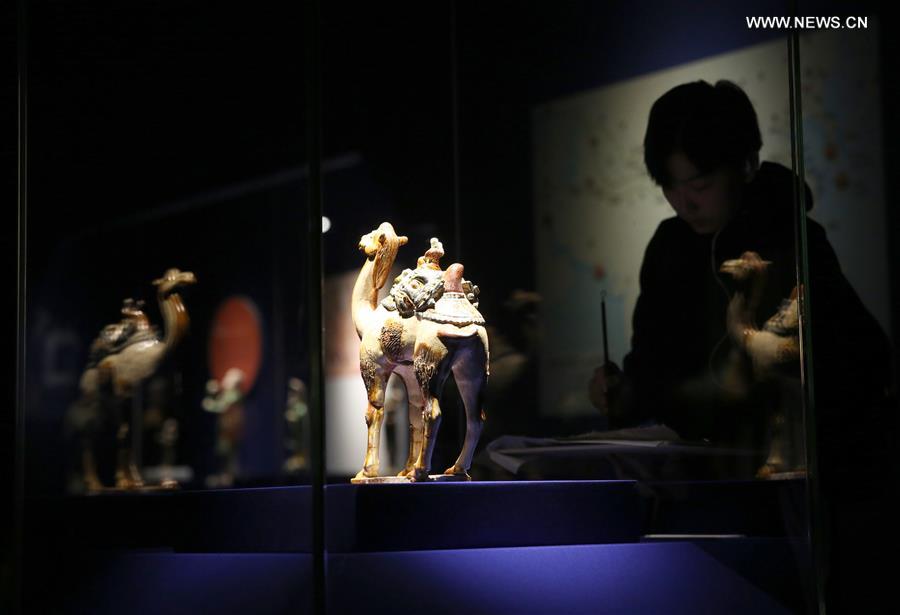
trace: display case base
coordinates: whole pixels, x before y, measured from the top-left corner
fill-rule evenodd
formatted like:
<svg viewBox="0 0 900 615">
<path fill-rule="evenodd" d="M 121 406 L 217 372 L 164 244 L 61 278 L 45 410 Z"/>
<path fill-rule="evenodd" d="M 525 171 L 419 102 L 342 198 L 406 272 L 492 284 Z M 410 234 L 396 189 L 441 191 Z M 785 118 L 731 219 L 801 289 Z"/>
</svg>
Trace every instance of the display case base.
<svg viewBox="0 0 900 615">
<path fill-rule="evenodd" d="M 800 480 L 805 480 L 807 476 L 806 470 L 790 470 L 788 471 L 775 471 L 758 477 L 762 480 L 779 481 L 791 480 L 789 481 Z"/>
<path fill-rule="evenodd" d="M 359 478 L 355 477 L 350 480 L 351 484 L 404 484 L 413 482 L 410 477 L 390 476 L 380 476 L 376 477 L 363 477 Z"/>
<path fill-rule="evenodd" d="M 176 481 L 159 484 L 150 484 L 137 487 L 126 488 L 114 487 L 110 487 L 92 488 L 84 492 L 84 495 L 92 496 L 97 495 L 120 494 L 160 493 L 176 491 L 180 489 L 180 484 Z"/>
<path fill-rule="evenodd" d="M 467 475 L 457 475 L 433 474 L 429 476 L 427 481 L 414 481 L 411 477 L 403 476 L 386 476 L 354 478 L 351 479 L 351 484 L 410 484 L 416 482 L 466 482 L 472 479 Z"/>
</svg>

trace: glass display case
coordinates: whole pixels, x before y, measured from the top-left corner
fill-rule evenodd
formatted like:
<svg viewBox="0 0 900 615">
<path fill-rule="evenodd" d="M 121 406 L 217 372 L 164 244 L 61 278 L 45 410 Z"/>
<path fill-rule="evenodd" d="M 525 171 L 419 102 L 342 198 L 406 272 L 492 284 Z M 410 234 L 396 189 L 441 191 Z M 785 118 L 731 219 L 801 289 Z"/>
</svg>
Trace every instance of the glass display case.
<svg viewBox="0 0 900 615">
<path fill-rule="evenodd" d="M 309 28 L 305 5 L 283 6 L 259 14 L 203 3 L 189 7 L 167 3 L 115 8 L 94 4 L 70 7 L 40 1 L 26 3 L 27 159 L 26 315 L 24 369 L 24 551 L 23 612 L 97 611 L 162 612 L 197 604 L 250 611 L 266 590 L 272 608 L 311 608 L 310 388 L 309 275 L 306 51 L 301 34 Z M 159 579 L 145 590 L 133 590 L 135 576 Z"/>
<path fill-rule="evenodd" d="M 19 468 L 23 503 L 16 536 L 22 563 L 16 606 L 24 612 L 290 612 L 805 613 L 882 604 L 885 574 L 860 548 L 868 532 L 889 532 L 882 506 L 898 471 L 890 451 L 896 442 L 890 257 L 896 225 L 887 208 L 887 122 L 877 10 L 828 6 L 842 28 L 754 22 L 776 16 L 818 14 L 821 9 L 781 2 L 676 7 L 663 3 L 302 3 L 247 11 L 210 4 L 67 8 L 36 0 L 24 3 L 21 82 L 27 92 L 20 245 Z"/>
</svg>

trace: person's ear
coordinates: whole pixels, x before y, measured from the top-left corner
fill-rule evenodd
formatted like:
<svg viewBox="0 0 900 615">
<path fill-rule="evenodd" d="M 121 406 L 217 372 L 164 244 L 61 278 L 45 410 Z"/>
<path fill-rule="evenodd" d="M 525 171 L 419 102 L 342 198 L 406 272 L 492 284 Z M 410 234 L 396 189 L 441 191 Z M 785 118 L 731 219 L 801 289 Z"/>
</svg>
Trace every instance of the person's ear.
<svg viewBox="0 0 900 615">
<path fill-rule="evenodd" d="M 743 178 L 745 183 L 750 183 L 754 178 L 759 168 L 759 156 L 758 152 L 754 152 L 749 155 L 745 162 L 743 173 Z"/>
</svg>

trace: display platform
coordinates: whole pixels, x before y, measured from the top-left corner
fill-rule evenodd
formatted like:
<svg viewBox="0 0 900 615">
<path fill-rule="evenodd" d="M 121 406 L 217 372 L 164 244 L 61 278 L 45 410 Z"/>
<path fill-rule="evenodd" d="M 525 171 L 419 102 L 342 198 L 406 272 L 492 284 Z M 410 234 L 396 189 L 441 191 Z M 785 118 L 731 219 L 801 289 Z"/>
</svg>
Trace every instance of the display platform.
<svg viewBox="0 0 900 615">
<path fill-rule="evenodd" d="M 538 482 L 483 482 L 395 485 L 330 485 L 326 487 L 327 549 L 332 552 L 418 550 L 521 546 L 635 542 L 640 538 L 645 516 L 645 503 L 639 495 L 634 481 L 542 481 Z"/>
<path fill-rule="evenodd" d="M 364 608 L 366 613 L 493 614 L 643 614 L 647 615 L 750 614 L 785 614 L 793 612 L 776 598 L 694 544 L 682 543 L 589 545 L 341 554 L 328 555 L 328 601 L 330 613 L 351 613 Z M 759 558 L 768 563 L 767 554 L 757 550 Z"/>
<path fill-rule="evenodd" d="M 791 539 L 793 528 L 781 520 L 803 502 L 803 481 L 640 483 L 632 481 L 546 481 L 538 482 L 481 482 L 409 485 L 328 485 L 325 489 L 327 612 L 440 613 L 780 613 L 796 611 L 803 602 L 803 543 Z M 296 612 L 309 596 L 311 577 L 311 488 L 294 487 L 32 499 L 29 503 L 27 584 L 30 604 L 64 613 L 177 612 Z"/>
<path fill-rule="evenodd" d="M 644 534 L 702 535 L 735 534 L 751 537 L 778 537 L 799 535 L 804 531 L 790 521 L 807 519 L 807 482 L 802 479 L 787 480 L 687 481 L 641 483 L 644 494 L 652 500 L 653 510 Z"/>
<path fill-rule="evenodd" d="M 308 554 L 286 554 L 212 553 L 194 554 L 128 551 L 74 555 L 70 553 L 63 558 L 67 568 L 44 580 L 44 589 L 29 597 L 29 607 L 25 612 L 44 613 L 159 615 L 194 615 L 205 612 L 220 615 L 311 613 L 312 556 Z"/>
<path fill-rule="evenodd" d="M 58 498 L 37 498 L 29 500 L 26 531 L 30 539 L 54 545 L 64 544 L 73 548 L 112 549 L 164 549 L 177 552 L 282 553 L 307 553 L 311 551 L 310 517 L 311 495 L 309 486 L 139 493 L 108 493 Z"/>
</svg>

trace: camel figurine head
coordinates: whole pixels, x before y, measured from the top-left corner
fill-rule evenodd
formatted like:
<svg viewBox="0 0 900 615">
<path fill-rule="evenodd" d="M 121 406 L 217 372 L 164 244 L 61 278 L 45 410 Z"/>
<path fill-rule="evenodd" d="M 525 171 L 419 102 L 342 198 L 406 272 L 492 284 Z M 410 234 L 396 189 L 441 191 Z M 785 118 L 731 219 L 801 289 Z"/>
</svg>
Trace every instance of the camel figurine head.
<svg viewBox="0 0 900 615">
<path fill-rule="evenodd" d="M 175 291 L 181 287 L 194 284 L 198 281 L 192 272 L 183 272 L 176 268 L 171 268 L 166 271 L 162 277 L 157 279 L 152 282 L 153 285 L 158 287 L 158 293 L 164 297 Z"/>
<path fill-rule="evenodd" d="M 378 228 L 362 236 L 357 247 L 366 255 L 368 260 L 374 261 L 373 273 L 373 282 L 376 289 L 382 288 L 386 282 L 397 253 L 400 247 L 406 244 L 409 239 L 405 236 L 398 236 L 389 222 L 383 222 Z"/>
<path fill-rule="evenodd" d="M 770 261 L 764 260 L 755 252 L 747 251 L 742 254 L 740 258 L 727 260 L 720 265 L 720 272 L 729 274 L 738 282 L 746 281 L 752 277 L 765 272 L 772 263 Z"/>
</svg>

